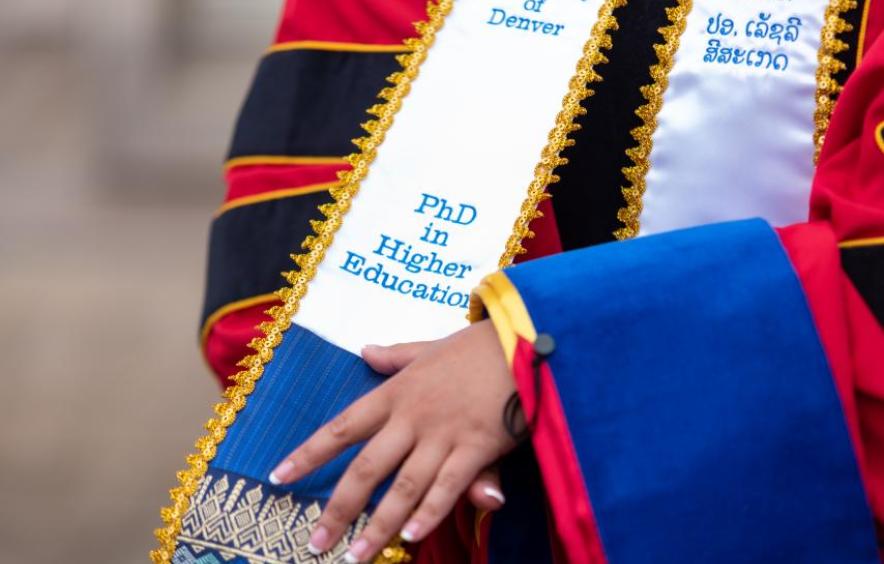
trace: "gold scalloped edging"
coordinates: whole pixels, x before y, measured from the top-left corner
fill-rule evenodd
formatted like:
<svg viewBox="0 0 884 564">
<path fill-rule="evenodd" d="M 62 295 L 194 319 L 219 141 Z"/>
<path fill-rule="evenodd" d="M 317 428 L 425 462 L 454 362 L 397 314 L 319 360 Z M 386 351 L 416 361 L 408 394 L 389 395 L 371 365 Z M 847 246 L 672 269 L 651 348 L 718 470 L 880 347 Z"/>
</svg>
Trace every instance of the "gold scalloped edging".
<svg viewBox="0 0 884 564">
<path fill-rule="evenodd" d="M 406 39 L 403 44 L 411 51 L 395 56 L 402 68 L 386 78 L 391 85 L 383 89 L 378 96 L 386 102 L 373 105 L 367 112 L 377 118 L 362 124 L 367 136 L 352 140 L 359 150 L 344 159 L 352 166 L 352 170 L 339 172 L 340 185 L 329 190 L 334 202 L 319 207 L 326 220 L 310 222 L 316 234 L 307 237 L 302 244 L 305 254 L 291 256 L 300 270 L 283 273 L 290 285 L 276 292 L 284 304 L 267 310 L 272 319 L 258 326 L 265 337 L 253 339 L 248 346 L 257 352 L 246 357 L 238 365 L 245 368 L 232 378 L 235 384 L 224 392 L 226 401 L 216 404 L 214 410 L 217 415 L 206 423 L 207 434 L 198 439 L 195 444 L 197 451 L 186 458 L 188 468 L 177 473 L 179 485 L 170 491 L 171 505 L 160 510 L 165 526 L 154 533 L 161 546 L 149 554 L 155 563 L 169 563 L 175 550 L 176 539 L 181 529 L 181 521 L 197 488 L 229 427 L 246 404 L 246 399 L 263 373 L 265 364 L 271 360 L 274 348 L 281 343 L 283 333 L 288 329 L 311 280 L 331 243 L 369 167 L 393 120 L 418 73 L 419 69 L 453 5 L 453 0 L 439 0 L 427 4 L 427 20 L 414 24 L 419 37 Z M 376 560 L 376 564 L 391 564 L 408 561 L 409 557 L 396 540 Z"/>
<path fill-rule="evenodd" d="M 331 243 L 376 154 L 427 54 L 453 5 L 453 0 L 428 2 L 428 20 L 414 24 L 420 36 L 403 42 L 411 50 L 396 57 L 403 68 L 386 78 L 393 85 L 383 89 L 378 96 L 387 102 L 369 107 L 368 113 L 377 117 L 361 125 L 370 135 L 352 141 L 360 150 L 344 159 L 353 166 L 351 170 L 339 172 L 340 185 L 329 190 L 334 202 L 319 207 L 326 221 L 310 221 L 316 236 L 308 236 L 301 245 L 308 253 L 291 255 L 300 270 L 283 273 L 290 285 L 275 292 L 284 305 L 273 307 L 267 312 L 273 319 L 258 326 L 264 337 L 253 339 L 248 346 L 257 352 L 237 363 L 244 369 L 231 379 L 236 383 L 224 392 L 226 400 L 214 406 L 216 416 L 205 425 L 208 433 L 195 442 L 197 452 L 186 457 L 188 468 L 177 473 L 179 485 L 170 491 L 171 505 L 160 510 L 165 527 L 154 532 L 161 546 L 149 554 L 154 562 L 168 564 L 174 552 L 183 517 L 226 432 L 246 403 L 264 369 L 288 329 L 311 280 Z M 500 261 L 502 267 L 510 264 L 516 255 L 525 252 L 520 241 L 533 236 L 528 224 L 542 214 L 535 207 L 548 196 L 545 192 L 547 186 L 559 180 L 553 172 L 556 167 L 566 164 L 567 160 L 559 156 L 560 151 L 575 143 L 567 137 L 580 127 L 572 121 L 586 112 L 580 103 L 594 93 L 586 84 L 603 80 L 594 70 L 595 65 L 608 62 L 600 50 L 612 48 L 609 32 L 618 28 L 612 11 L 627 4 L 628 0 L 605 0 L 599 10 L 599 17 L 584 48 L 554 127 L 549 135 L 549 142 L 543 150 L 526 198 Z M 382 550 L 374 564 L 396 564 L 409 561 L 410 557 L 398 539 Z"/>
<path fill-rule="evenodd" d="M 546 192 L 548 186 L 561 180 L 554 172 L 557 167 L 567 164 L 568 159 L 560 156 L 561 151 L 567 147 L 574 145 L 575 141 L 569 138 L 570 134 L 580 129 L 580 125 L 573 122 L 577 116 L 587 114 L 581 103 L 595 93 L 587 84 L 603 81 L 601 76 L 595 71 L 595 66 L 609 62 L 601 50 L 609 50 L 613 47 L 610 32 L 618 29 L 618 23 L 613 14 L 614 10 L 626 5 L 629 0 L 605 0 L 599 8 L 599 16 L 592 29 L 589 40 L 584 44 L 583 53 L 577 64 L 576 72 L 569 82 L 569 90 L 563 100 L 563 108 L 557 115 L 555 125 L 548 135 L 548 143 L 541 152 L 541 158 L 534 171 L 535 176 L 528 188 L 528 194 L 522 205 L 504 252 L 499 261 L 499 267 L 504 268 L 511 265 L 516 256 L 527 252 L 521 243 L 536 236 L 529 228 L 531 221 L 544 215 L 536 206 L 552 196 Z"/>
<path fill-rule="evenodd" d="M 646 189 L 646 176 L 650 168 L 650 157 L 653 145 L 652 137 L 657 127 L 657 117 L 663 105 L 663 97 L 668 85 L 668 78 L 674 64 L 674 58 L 680 44 L 680 39 L 686 27 L 687 17 L 692 8 L 692 0 L 680 0 L 677 6 L 665 8 L 670 25 L 658 30 L 664 39 L 663 43 L 653 45 L 659 62 L 650 67 L 651 83 L 643 86 L 639 89 L 647 103 L 639 107 L 635 112 L 642 120 L 642 124 L 630 132 L 637 145 L 625 151 L 633 164 L 621 170 L 629 185 L 621 189 L 627 205 L 618 211 L 617 217 L 625 226 L 613 232 L 618 241 L 634 237 L 639 233 L 640 224 L 639 219 L 643 206 L 642 199 Z"/>
<path fill-rule="evenodd" d="M 857 7 L 857 0 L 831 0 L 825 11 L 825 21 L 821 34 L 821 43 L 818 53 L 818 67 L 816 73 L 816 109 L 814 115 L 815 130 L 814 135 L 814 165 L 816 163 L 825 140 L 825 135 L 829 126 L 831 116 L 838 96 L 843 88 L 833 76 L 839 72 L 847 68 L 846 64 L 838 58 L 838 54 L 849 49 L 849 45 L 838 37 L 842 33 L 852 30 L 853 26 L 841 17 L 847 12 Z"/>
<path fill-rule="evenodd" d="M 652 147 L 652 137 L 657 125 L 656 118 L 662 106 L 662 101 L 680 38 L 686 24 L 686 16 L 690 9 L 691 1 L 685 1 L 673 8 L 666 8 L 671 25 L 660 30 L 666 39 L 665 43 L 654 47 L 658 54 L 659 63 L 651 67 L 652 84 L 641 87 L 641 91 L 648 103 L 639 108 L 636 113 L 643 119 L 644 123 L 630 132 L 639 146 L 628 149 L 627 154 L 634 163 L 622 171 L 630 186 L 622 189 L 627 205 L 619 210 L 617 216 L 624 226 L 613 233 L 618 240 L 635 237 L 639 231 L 643 197 L 646 187 L 646 176 L 650 168 L 650 155 Z M 819 65 L 816 74 L 816 108 L 814 114 L 814 164 L 817 160 L 825 137 L 837 95 L 841 92 L 841 87 L 833 77 L 836 73 L 846 68 L 846 64 L 838 59 L 837 55 L 850 47 L 837 35 L 851 30 L 852 26 L 842 18 L 842 14 L 857 6 L 856 0 L 831 0 L 826 9 L 818 54 Z M 679 25 L 681 30 L 674 30 Z"/>
</svg>

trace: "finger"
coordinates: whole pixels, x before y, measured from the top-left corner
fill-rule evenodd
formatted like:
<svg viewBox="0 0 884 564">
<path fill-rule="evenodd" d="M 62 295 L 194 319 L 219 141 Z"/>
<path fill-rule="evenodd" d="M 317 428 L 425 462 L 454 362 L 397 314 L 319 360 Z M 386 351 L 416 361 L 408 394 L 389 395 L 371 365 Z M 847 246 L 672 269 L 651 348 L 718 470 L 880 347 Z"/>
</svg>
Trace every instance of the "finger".
<svg viewBox="0 0 884 564">
<path fill-rule="evenodd" d="M 401 537 L 409 542 L 416 542 L 421 540 L 434 529 L 451 510 L 456 502 L 484 466 L 489 462 L 487 454 L 477 450 L 460 449 L 453 452 L 448 458 L 440 469 L 438 474 L 418 507 L 401 531 Z"/>
<path fill-rule="evenodd" d="M 449 453 L 447 449 L 429 445 L 417 448 L 409 457 L 398 473 L 391 487 L 375 510 L 362 534 L 351 545 L 345 560 L 355 562 L 370 561 L 371 557 L 385 547 L 394 536 L 401 531 L 403 525 L 435 478 Z"/>
<path fill-rule="evenodd" d="M 377 372 L 386 375 L 392 375 L 403 369 L 431 344 L 430 342 L 413 342 L 411 343 L 405 343 L 388 346 L 368 345 L 362 349 L 362 357 L 371 368 Z"/>
<path fill-rule="evenodd" d="M 348 527 L 361 513 L 375 488 L 396 468 L 414 445 L 413 433 L 402 426 L 387 425 L 375 437 L 371 439 L 350 464 L 339 481 L 315 528 L 312 532 L 308 549 L 314 554 L 321 554 L 336 545 Z"/>
<path fill-rule="evenodd" d="M 378 388 L 355 402 L 318 430 L 306 441 L 289 454 L 270 474 L 269 481 L 275 485 L 292 483 L 326 463 L 348 447 L 366 439 L 375 433 L 386 421 L 389 414 L 389 403 L 383 388 Z"/>
<path fill-rule="evenodd" d="M 478 509 L 488 511 L 495 511 L 501 508 L 506 501 L 501 489 L 499 472 L 498 468 L 495 466 L 484 469 L 468 488 L 468 498 L 473 505 Z"/>
</svg>

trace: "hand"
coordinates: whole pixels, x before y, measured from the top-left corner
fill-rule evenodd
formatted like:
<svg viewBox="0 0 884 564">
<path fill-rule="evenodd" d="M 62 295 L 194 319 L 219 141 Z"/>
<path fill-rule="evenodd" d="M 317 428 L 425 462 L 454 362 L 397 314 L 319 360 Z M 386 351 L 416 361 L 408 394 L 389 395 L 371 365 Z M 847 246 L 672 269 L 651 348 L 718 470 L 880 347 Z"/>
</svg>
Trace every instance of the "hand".
<svg viewBox="0 0 884 564">
<path fill-rule="evenodd" d="M 400 468 L 390 489 L 378 505 L 362 535 L 352 543 L 345 558 L 349 562 L 368 561 L 398 533 L 407 541 L 420 541 L 450 512 L 457 499 L 485 468 L 516 445 L 502 425 L 502 414 L 506 401 L 514 391 L 513 381 L 491 321 L 480 322 L 436 342 L 393 347 L 400 352 L 385 356 L 381 350 L 372 363 L 387 373 L 403 367 L 400 359 L 414 358 L 394 376 L 354 403 L 295 450 L 271 473 L 271 481 L 288 484 L 307 475 L 353 444 L 368 441 L 341 478 L 310 538 L 311 549 L 319 554 L 333 547 L 365 506 L 372 492 L 389 474 Z M 365 351 L 370 358 L 375 351 Z M 408 348 L 418 349 L 408 354 Z"/>
<path fill-rule="evenodd" d="M 382 346 L 370 345 L 365 347 L 362 352 L 363 359 L 375 371 L 388 376 L 392 376 L 405 368 L 428 349 L 434 342 L 418 342 L 406 343 L 390 346 Z M 501 489 L 499 471 L 496 464 L 483 470 L 467 490 L 467 497 L 474 507 L 480 510 L 492 512 L 501 508 L 505 502 L 505 497 Z"/>
</svg>

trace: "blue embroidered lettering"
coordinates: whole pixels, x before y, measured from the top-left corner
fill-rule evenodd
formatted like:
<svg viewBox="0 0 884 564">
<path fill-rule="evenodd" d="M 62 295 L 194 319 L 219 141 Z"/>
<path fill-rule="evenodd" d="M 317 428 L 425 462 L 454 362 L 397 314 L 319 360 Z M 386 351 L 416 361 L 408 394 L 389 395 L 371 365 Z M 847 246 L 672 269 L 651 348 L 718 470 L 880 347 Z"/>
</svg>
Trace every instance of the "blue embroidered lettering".
<svg viewBox="0 0 884 564">
<path fill-rule="evenodd" d="M 543 35 L 558 36 L 565 27 L 565 25 L 532 18 L 520 15 L 508 14 L 505 9 L 497 8 L 492 8 L 490 16 L 486 24 L 493 26 L 503 26 L 507 28 Z M 538 14 L 545 0 L 527 0 L 524 4 L 524 9 Z"/>
</svg>

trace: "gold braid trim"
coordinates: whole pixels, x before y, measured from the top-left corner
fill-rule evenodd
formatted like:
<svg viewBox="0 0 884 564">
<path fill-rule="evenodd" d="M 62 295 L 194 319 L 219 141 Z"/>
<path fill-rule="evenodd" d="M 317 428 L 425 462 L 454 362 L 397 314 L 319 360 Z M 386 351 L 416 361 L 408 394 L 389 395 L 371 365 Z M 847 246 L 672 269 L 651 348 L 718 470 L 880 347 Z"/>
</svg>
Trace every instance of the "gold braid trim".
<svg viewBox="0 0 884 564">
<path fill-rule="evenodd" d="M 838 54 L 849 49 L 849 45 L 837 36 L 842 33 L 852 30 L 853 26 L 843 19 L 842 15 L 858 6 L 856 0 L 831 0 L 825 11 L 825 21 L 821 34 L 821 43 L 818 53 L 818 67 L 816 73 L 816 109 L 814 115 L 815 128 L 814 135 L 814 163 L 816 163 L 825 140 L 825 136 L 837 98 L 842 88 L 833 76 L 847 67 L 846 63 L 838 59 Z"/>
<path fill-rule="evenodd" d="M 544 215 L 536 208 L 542 201 L 552 197 L 546 191 L 548 186 L 559 181 L 560 177 L 554 174 L 555 168 L 567 164 L 568 159 L 560 156 L 562 150 L 576 143 L 568 136 L 582 127 L 574 122 L 577 116 L 584 115 L 588 111 L 580 104 L 587 98 L 595 94 L 588 84 L 602 81 L 602 77 L 596 72 L 595 66 L 609 62 L 601 51 L 613 48 L 610 32 L 618 29 L 618 23 L 613 14 L 614 10 L 626 5 L 629 0 L 605 0 L 600 7 L 598 18 L 592 29 L 590 37 L 583 47 L 583 54 L 577 64 L 576 72 L 569 82 L 569 90 L 563 100 L 563 107 L 556 117 L 555 125 L 548 135 L 548 143 L 541 152 L 541 158 L 534 171 L 535 176 L 528 188 L 528 194 L 522 205 L 504 252 L 499 261 L 499 267 L 504 268 L 511 265 L 516 256 L 527 252 L 521 242 L 536 236 L 529 228 L 531 221 Z"/>
<path fill-rule="evenodd" d="M 453 0 L 440 0 L 427 3 L 428 20 L 414 24 L 420 36 L 403 41 L 409 52 L 396 57 L 403 68 L 386 78 L 392 86 L 384 88 L 378 96 L 386 101 L 373 106 L 366 111 L 377 118 L 361 125 L 369 135 L 352 141 L 361 150 L 348 156 L 344 160 L 353 166 L 351 170 L 339 172 L 340 185 L 329 190 L 334 202 L 319 207 L 326 220 L 310 222 L 316 235 L 308 236 L 301 244 L 306 253 L 291 255 L 300 270 L 282 273 L 290 285 L 275 292 L 284 305 L 273 307 L 267 312 L 273 319 L 258 326 L 264 337 L 253 339 L 248 346 L 257 352 L 237 363 L 244 369 L 232 378 L 236 384 L 224 392 L 226 400 L 213 406 L 216 414 L 205 426 L 208 433 L 195 441 L 196 452 L 187 456 L 187 468 L 177 473 L 179 485 L 170 490 L 171 505 L 160 510 L 165 526 L 154 531 L 160 546 L 149 554 L 154 563 L 170 564 L 183 518 L 221 442 L 251 393 L 292 321 L 307 288 L 342 222 L 376 154 L 427 54 L 453 5 Z M 603 80 L 594 70 L 595 65 L 608 62 L 600 50 L 613 47 L 609 31 L 618 29 L 613 10 L 626 4 L 629 0 L 605 0 L 599 11 L 599 17 L 584 48 L 554 127 L 549 135 L 549 142 L 543 150 L 525 201 L 500 261 L 502 266 L 510 264 L 515 256 L 525 252 L 520 241 L 533 235 L 528 227 L 531 220 L 541 216 L 536 206 L 549 196 L 545 193 L 546 186 L 559 180 L 552 170 L 568 161 L 558 155 L 561 150 L 575 143 L 567 136 L 580 128 L 573 120 L 587 111 L 579 104 L 594 93 L 585 85 Z M 395 539 L 375 560 L 375 564 L 396 564 L 409 561 L 410 557 L 401 545 L 401 539 Z"/>
<path fill-rule="evenodd" d="M 653 45 L 659 62 L 650 67 L 652 83 L 642 86 L 640 90 L 647 103 L 639 107 L 635 112 L 644 122 L 630 132 L 637 145 L 625 151 L 633 164 L 621 170 L 629 185 L 621 189 L 627 205 L 618 211 L 617 217 L 625 226 L 613 232 L 616 238 L 622 240 L 634 237 L 638 234 L 640 227 L 639 218 L 643 207 L 642 199 L 646 189 L 646 176 L 650 168 L 650 157 L 653 145 L 652 137 L 657 127 L 657 117 L 663 105 L 663 97 L 668 85 L 668 78 L 674 63 L 674 58 L 680 44 L 680 39 L 686 27 L 687 17 L 692 8 L 692 0 L 680 0 L 677 6 L 665 8 L 670 25 L 658 30 L 664 38 L 664 43 Z"/>
<path fill-rule="evenodd" d="M 396 56 L 403 69 L 386 77 L 391 86 L 384 88 L 378 96 L 386 101 L 368 108 L 368 113 L 377 117 L 361 125 L 368 136 L 352 140 L 359 150 L 344 159 L 352 166 L 352 170 L 339 172 L 340 185 L 329 190 L 334 202 L 319 207 L 326 220 L 310 222 L 317 235 L 307 237 L 302 244 L 305 254 L 291 256 L 300 270 L 283 273 L 290 285 L 276 292 L 284 304 L 267 310 L 274 320 L 259 325 L 264 337 L 253 339 L 249 346 L 257 352 L 243 359 L 238 365 L 245 368 L 232 378 L 237 383 L 225 391 L 226 400 L 214 406 L 216 416 L 205 425 L 208 433 L 196 441 L 196 452 L 186 457 L 188 467 L 176 474 L 180 485 L 170 491 L 171 505 L 160 510 L 165 527 L 154 531 L 160 546 L 149 554 L 155 563 L 169 563 L 174 552 L 183 517 L 207 470 L 209 461 L 215 456 L 218 444 L 224 439 L 228 427 L 233 424 L 237 413 L 245 407 L 246 401 L 263 373 L 265 364 L 273 358 L 273 349 L 281 343 L 283 333 L 290 327 L 292 316 L 298 311 L 299 303 L 342 222 L 377 150 L 407 94 L 445 18 L 452 8 L 453 0 L 440 0 L 428 3 L 427 20 L 414 24 L 419 37 L 404 40 L 404 45 L 410 51 Z M 382 551 L 376 562 L 385 564 L 407 561 L 408 557 L 397 541 Z"/>
<path fill-rule="evenodd" d="M 646 187 L 646 176 L 650 168 L 650 155 L 652 148 L 652 137 L 657 125 L 656 118 L 662 106 L 663 95 L 668 85 L 668 78 L 692 2 L 684 0 L 676 7 L 666 9 L 672 25 L 660 30 L 666 40 L 664 44 L 654 46 L 658 56 L 659 63 L 651 67 L 650 73 L 655 82 L 642 87 L 641 91 L 648 103 L 640 107 L 636 112 L 643 120 L 643 124 L 630 132 L 638 145 L 626 152 L 634 164 L 622 171 L 630 186 L 621 189 L 628 205 L 618 211 L 618 219 L 625 225 L 613 233 L 618 240 L 632 238 L 638 234 L 640 226 L 639 218 L 642 210 L 642 200 Z M 846 68 L 846 64 L 838 59 L 837 55 L 850 47 L 837 35 L 851 30 L 852 26 L 842 18 L 843 14 L 857 6 L 856 0 L 831 0 L 825 11 L 825 19 L 818 56 L 819 65 L 816 74 L 817 80 L 814 141 L 814 163 L 818 158 L 836 99 L 842 88 L 833 77 L 836 73 Z"/>
</svg>

